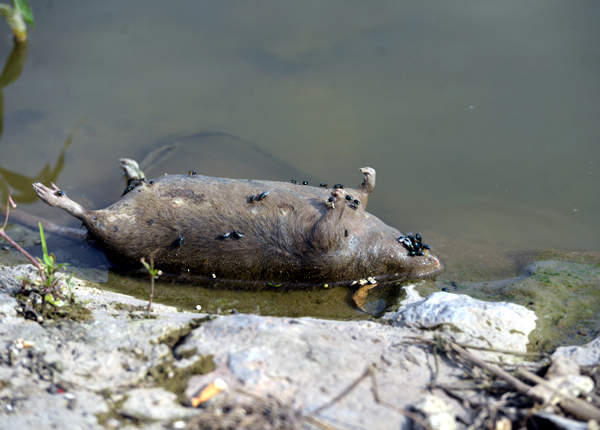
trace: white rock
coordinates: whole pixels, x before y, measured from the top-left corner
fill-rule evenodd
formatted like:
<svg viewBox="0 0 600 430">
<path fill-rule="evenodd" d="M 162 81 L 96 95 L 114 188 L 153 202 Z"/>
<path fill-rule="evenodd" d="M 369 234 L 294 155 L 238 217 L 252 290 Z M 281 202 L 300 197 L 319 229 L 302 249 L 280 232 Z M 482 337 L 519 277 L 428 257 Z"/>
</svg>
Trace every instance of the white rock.
<svg viewBox="0 0 600 430">
<path fill-rule="evenodd" d="M 421 297 L 417 291 L 415 291 L 415 287 L 420 284 L 411 284 L 402 288 L 406 293 L 406 298 L 402 301 L 400 306 L 399 311 L 406 309 L 410 305 L 415 303 L 422 302 L 425 298 Z"/>
<path fill-rule="evenodd" d="M 474 299 L 466 295 L 451 294 L 444 292 L 437 292 L 422 300 L 411 303 L 403 306 L 399 312 L 386 315 L 387 319 L 392 319 L 395 326 L 409 326 L 427 330 L 430 336 L 432 329 L 438 330 L 452 337 L 457 342 L 489 348 L 519 352 L 525 352 L 528 344 L 528 336 L 535 327 L 537 318 L 534 312 L 516 304 L 501 302 L 486 302 Z M 472 352 L 483 359 L 507 362 L 522 361 L 515 356 L 474 350 Z"/>
<path fill-rule="evenodd" d="M 580 366 L 594 366 L 600 364 L 600 336 L 594 340 L 583 346 L 574 346 L 560 347 L 556 349 L 552 356 L 553 362 L 557 357 L 562 356 L 567 357 L 571 359 Z"/>
</svg>

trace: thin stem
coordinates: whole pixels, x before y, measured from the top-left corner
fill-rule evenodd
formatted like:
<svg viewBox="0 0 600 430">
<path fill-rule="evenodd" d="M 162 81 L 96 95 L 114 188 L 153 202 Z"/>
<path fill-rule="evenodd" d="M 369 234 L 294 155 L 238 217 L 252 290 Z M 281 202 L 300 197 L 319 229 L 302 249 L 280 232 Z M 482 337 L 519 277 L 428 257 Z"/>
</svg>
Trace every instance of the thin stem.
<svg viewBox="0 0 600 430">
<path fill-rule="evenodd" d="M 11 196 L 12 192 L 12 187 L 9 192 L 8 198 L 7 201 L 7 207 L 5 219 L 5 222 L 1 230 L 3 231 L 6 227 L 7 224 L 10 211 L 10 205 L 12 205 L 14 209 L 15 207 L 16 209 L 16 205 L 13 200 Z"/>
<path fill-rule="evenodd" d="M 9 6 L 4 4 L 0 4 L 0 16 L 2 16 L 10 27 L 17 42 L 22 43 L 27 41 L 27 29 L 26 24 L 21 14 L 17 11 Z"/>
<path fill-rule="evenodd" d="M 149 318 L 151 309 L 154 291 L 154 283 L 155 275 L 153 263 L 153 257 L 150 257 L 150 270 L 149 270 L 151 277 L 151 288 L 146 318 Z"/>
<path fill-rule="evenodd" d="M 38 269 L 42 282 L 46 281 L 41 265 L 25 250 L 18 244 L 13 240 L 2 230 L 0 230 L 0 237 L 4 238 L 7 241 L 26 257 L 26 258 L 30 260 L 34 266 Z"/>
<path fill-rule="evenodd" d="M 7 241 L 12 245 L 28 259 L 32 262 L 32 263 L 38 270 L 40 274 L 41 279 L 44 284 L 46 280 L 43 269 L 39 263 L 26 251 L 18 244 L 7 235 L 4 230 L 7 224 L 11 205 L 16 209 L 16 205 L 11 197 L 12 191 L 11 187 L 7 201 L 7 208 L 6 213 L 5 222 L 3 226 L 0 230 L 0 237 L 4 238 Z"/>
</svg>

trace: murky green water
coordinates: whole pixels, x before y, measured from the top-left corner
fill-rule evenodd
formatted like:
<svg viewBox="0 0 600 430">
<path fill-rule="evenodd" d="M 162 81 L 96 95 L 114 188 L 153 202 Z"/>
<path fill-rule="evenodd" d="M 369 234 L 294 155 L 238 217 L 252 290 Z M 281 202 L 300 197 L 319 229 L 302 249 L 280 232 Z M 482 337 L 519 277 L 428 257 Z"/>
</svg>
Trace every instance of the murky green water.
<svg viewBox="0 0 600 430">
<path fill-rule="evenodd" d="M 600 249 L 600 96 L 600 34 L 597 29 L 600 7 L 597 2 L 460 1 L 444 4 L 421 2 L 351 2 L 345 1 L 284 3 L 271 1 L 179 2 L 177 7 L 157 1 L 85 3 L 66 1 L 33 3 L 36 24 L 27 51 L 14 53 L 13 61 L 25 61 L 18 80 L 2 80 L 2 134 L 0 138 L 0 189 L 3 202 L 11 186 L 21 209 L 67 225 L 79 226 L 70 216 L 39 203 L 29 185 L 35 180 L 54 181 L 85 208 L 102 208 L 117 200 L 125 186 L 116 160 L 123 156 L 140 159 L 163 144 L 177 143 L 175 151 L 146 172 L 151 176 L 195 170 L 206 175 L 241 178 L 338 182 L 354 186 L 360 182 L 359 167 L 370 166 L 377 170 L 377 186 L 368 210 L 402 231 L 420 231 L 444 260 L 453 279 L 512 277 L 519 267 L 507 254 L 532 248 L 547 247 L 577 251 Z M 0 62 L 8 59 L 13 47 L 7 26 L 0 26 Z M 64 143 L 83 120 L 69 144 Z"/>
</svg>

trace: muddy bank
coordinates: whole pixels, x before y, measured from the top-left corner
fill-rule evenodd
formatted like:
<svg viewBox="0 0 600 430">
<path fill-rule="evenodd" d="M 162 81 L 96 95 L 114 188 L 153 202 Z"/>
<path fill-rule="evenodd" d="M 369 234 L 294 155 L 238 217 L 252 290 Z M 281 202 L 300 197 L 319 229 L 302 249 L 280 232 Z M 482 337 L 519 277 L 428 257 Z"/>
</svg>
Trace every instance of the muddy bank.
<svg viewBox="0 0 600 430">
<path fill-rule="evenodd" d="M 450 339 L 492 350 L 505 349 L 526 352 L 540 318 L 525 306 L 476 300 L 466 295 L 438 291 L 424 299 L 415 292 L 426 285 L 410 286 L 399 310 L 382 321 L 333 321 L 304 318 L 282 318 L 245 314 L 220 316 L 178 311 L 175 307 L 153 305 L 153 318 L 143 318 L 146 302 L 78 284 L 75 292 L 91 311 L 92 318 L 83 322 L 47 320 L 42 324 L 23 318 L 18 312 L 19 305 L 11 295 L 18 287 L 13 269 L 3 268 L 0 274 L 0 342 L 0 428 L 39 428 L 51 425 L 61 428 L 99 429 L 104 428 L 214 428 L 235 417 L 226 411 L 237 410 L 244 420 L 265 420 L 260 428 L 313 428 L 384 429 L 411 428 L 412 422 L 405 411 L 424 410 L 431 393 L 457 429 L 486 419 L 486 407 L 497 402 L 500 395 L 512 388 L 497 377 L 488 390 L 478 389 L 472 382 L 487 378 L 475 365 L 428 343 L 436 339 Z M 540 373 L 551 361 L 472 348 L 472 353 L 505 368 L 529 359 L 526 368 Z M 516 425 L 524 420 L 532 404 L 515 394 L 523 409 L 510 404 L 492 419 L 507 419 Z M 227 388 L 199 408 L 190 407 L 191 399 L 219 378 Z M 584 351 L 586 364 L 599 362 L 594 345 L 586 349 L 569 349 L 567 355 L 572 358 Z M 550 414 L 560 416 L 562 410 L 556 407 Z M 32 272 L 26 265 L 19 270 Z M 208 421 L 212 427 L 201 427 Z M 425 412 L 425 416 L 441 413 Z"/>
</svg>

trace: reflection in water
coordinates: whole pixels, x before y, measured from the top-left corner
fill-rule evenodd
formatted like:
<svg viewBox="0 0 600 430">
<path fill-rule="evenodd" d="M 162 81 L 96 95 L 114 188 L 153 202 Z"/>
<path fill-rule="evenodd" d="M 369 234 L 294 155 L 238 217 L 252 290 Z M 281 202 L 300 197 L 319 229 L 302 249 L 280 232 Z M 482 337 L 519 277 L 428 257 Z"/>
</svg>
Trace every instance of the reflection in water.
<svg viewBox="0 0 600 430">
<path fill-rule="evenodd" d="M 70 134 L 61 151 L 59 158 L 54 168 L 47 164 L 37 176 L 26 176 L 18 172 L 9 170 L 0 165 L 0 195 L 1 201 L 5 201 L 8 197 L 9 189 L 12 188 L 18 192 L 12 196 L 15 202 L 24 203 L 30 203 L 36 201 L 37 197 L 31 186 L 32 182 L 40 182 L 47 183 L 56 181 L 60 172 L 63 170 L 65 152 L 70 145 L 75 133 L 84 121 L 81 121 Z M 25 41 L 24 43 L 15 43 L 12 52 L 8 58 L 0 78 L 0 139 L 3 133 L 4 111 L 4 102 L 3 89 L 18 79 L 23 69 L 27 55 L 28 45 Z"/>
<path fill-rule="evenodd" d="M 2 73 L 0 76 L 0 138 L 3 132 L 4 102 L 3 89 L 19 78 L 25 62 L 27 54 L 28 44 L 26 43 L 15 43 L 12 52 L 8 58 Z"/>
<path fill-rule="evenodd" d="M 36 182 L 48 184 L 57 181 L 60 173 L 64 167 L 64 161 L 66 152 L 72 142 L 74 135 L 85 120 L 85 119 L 77 124 L 75 128 L 70 134 L 62 148 L 59 156 L 54 168 L 52 168 L 47 163 L 42 170 L 35 176 L 27 176 L 17 172 L 6 169 L 0 166 L 0 196 L 3 202 L 7 197 L 10 188 L 17 191 L 18 195 L 13 193 L 12 197 L 15 202 L 22 203 L 31 203 L 37 201 L 37 196 L 31 185 Z"/>
</svg>

